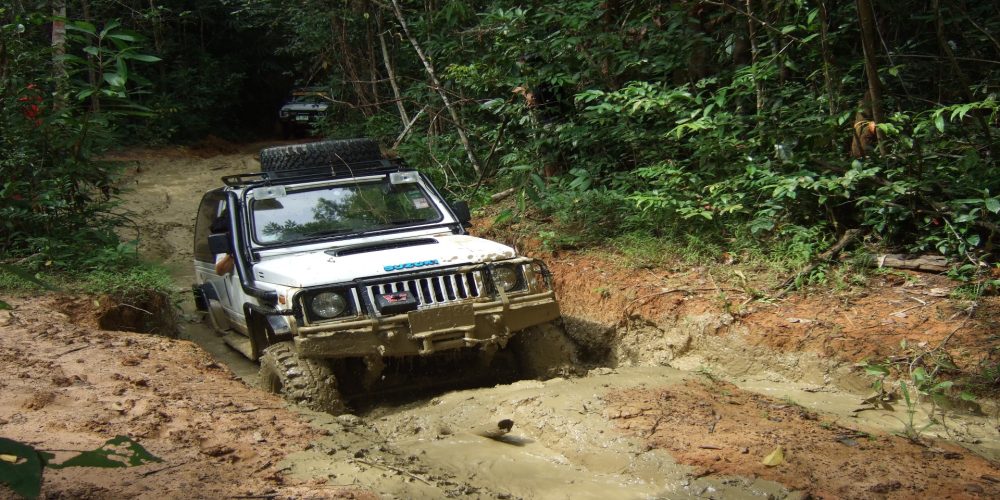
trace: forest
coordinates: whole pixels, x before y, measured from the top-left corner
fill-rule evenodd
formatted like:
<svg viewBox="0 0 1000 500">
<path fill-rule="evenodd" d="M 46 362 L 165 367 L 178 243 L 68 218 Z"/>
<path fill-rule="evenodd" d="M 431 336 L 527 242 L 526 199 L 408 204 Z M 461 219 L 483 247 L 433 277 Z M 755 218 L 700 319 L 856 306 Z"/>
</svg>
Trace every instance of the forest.
<svg viewBox="0 0 1000 500">
<path fill-rule="evenodd" d="M 0 8 L 0 207 L 2 252 L 23 267 L 99 268 L 129 257 L 129 246 L 113 229 L 129 222 L 114 208 L 122 166 L 104 159 L 104 152 L 136 144 L 184 144 L 213 136 L 243 142 L 274 136 L 277 109 L 293 87 L 321 87 L 331 106 L 319 134 L 335 138 L 368 136 L 434 177 L 450 194 L 487 205 L 490 194 L 511 189 L 516 202 L 498 214 L 497 223 L 513 222 L 536 210 L 549 222 L 539 234 L 549 248 L 581 247 L 614 238 L 655 239 L 697 254 L 743 246 L 774 255 L 816 255 L 851 229 L 866 246 L 911 253 L 938 253 L 952 258 L 967 277 L 988 269 L 999 241 L 1000 171 L 996 166 L 1000 69 L 1000 9 L 991 2 L 944 1 L 916 2 L 768 0 L 608 1 L 303 1 L 235 0 L 191 1 L 17 0 Z"/>
<path fill-rule="evenodd" d="M 1000 497 L 1000 296 L 1000 3 L 960 0 L 7 0 L 0 4 L 0 432 L 0 489 L 29 498 L 115 498 L 192 495 L 208 498 L 620 498 L 829 498 Z M 273 211 L 257 246 L 240 252 L 221 198 L 201 198 L 224 178 L 263 168 L 267 154 L 315 141 L 364 137 L 359 143 L 422 172 L 464 216 L 446 229 L 400 246 L 344 246 L 359 253 L 394 252 L 375 272 L 315 285 L 280 282 L 281 293 L 254 287 L 252 267 L 222 270 L 223 253 L 252 259 L 323 229 L 329 238 L 289 252 L 297 273 L 345 266 L 334 222 L 297 222 Z M 508 279 L 510 286 L 545 286 L 546 323 L 503 324 L 513 301 L 499 288 L 495 314 L 473 272 L 498 273 L 498 250 L 478 260 L 461 295 L 452 274 L 452 304 L 441 273 L 441 302 L 409 302 L 410 310 L 364 310 L 355 285 L 385 298 L 397 270 L 432 264 L 452 272 L 475 257 L 413 262 L 411 242 L 431 247 L 444 238 L 467 242 L 479 239 L 533 263 Z M 360 346 L 422 341 L 419 355 L 393 357 L 382 349 L 330 360 L 292 346 L 312 334 L 334 342 L 352 335 Z M 418 367 L 429 369 L 429 384 L 394 394 L 337 393 L 338 378 L 369 390 L 388 365 L 407 381 Z M 371 222 L 373 207 L 393 203 L 394 173 L 363 180 L 376 200 L 350 207 L 350 224 Z M 286 127 L 280 109 L 302 92 L 327 108 L 308 130 Z M 568 354 L 563 371 L 535 377 L 517 356 Z M 304 380 L 321 381 L 306 389 L 337 400 L 337 411 L 303 412 Z M 469 322 L 443 353 L 428 350 L 434 335 L 460 330 L 448 313 Z M 392 224 L 430 223 L 427 200 L 406 197 L 414 212 Z M 256 291 L 261 297 L 220 306 L 219 290 Z M 478 382 L 450 380 L 463 357 Z M 224 337 L 247 336 L 247 360 Z M 191 248 L 196 218 L 203 230 L 201 255 Z M 340 312 L 315 314 L 320 296 Z M 530 347 L 548 332 L 564 343 Z M 329 213 L 348 209 L 320 197 Z M 488 339 L 467 337 L 489 324 Z"/>
</svg>

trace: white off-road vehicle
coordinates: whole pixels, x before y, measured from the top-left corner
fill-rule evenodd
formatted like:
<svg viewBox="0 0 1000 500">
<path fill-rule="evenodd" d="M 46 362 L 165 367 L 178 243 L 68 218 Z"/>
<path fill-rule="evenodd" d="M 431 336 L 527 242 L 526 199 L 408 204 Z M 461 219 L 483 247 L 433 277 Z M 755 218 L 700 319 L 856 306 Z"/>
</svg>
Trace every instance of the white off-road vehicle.
<svg viewBox="0 0 1000 500">
<path fill-rule="evenodd" d="M 345 396 L 367 394 L 382 388 L 406 388 L 486 372 L 497 358 L 516 362 L 522 376 L 544 377 L 575 370 L 576 352 L 561 327 L 559 309 L 546 266 L 539 260 L 518 256 L 511 247 L 465 234 L 471 217 L 466 202 L 449 205 L 425 176 L 397 160 L 384 159 L 373 140 L 356 139 L 267 148 L 260 152 L 262 172 L 223 177 L 225 186 L 206 192 L 198 210 L 194 240 L 195 300 L 228 344 L 259 363 L 263 386 L 301 404 L 331 412 L 344 411 Z M 231 271 L 218 263 L 231 259 Z"/>
</svg>

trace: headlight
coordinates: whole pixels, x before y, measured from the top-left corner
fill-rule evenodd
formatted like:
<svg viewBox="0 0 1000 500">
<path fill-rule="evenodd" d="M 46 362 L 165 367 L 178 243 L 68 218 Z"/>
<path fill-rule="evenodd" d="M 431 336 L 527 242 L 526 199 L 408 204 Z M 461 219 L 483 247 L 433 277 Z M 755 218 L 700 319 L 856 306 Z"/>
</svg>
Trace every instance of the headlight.
<svg viewBox="0 0 1000 500">
<path fill-rule="evenodd" d="M 347 304 L 344 298 L 338 294 L 330 292 L 318 293 L 313 297 L 310 303 L 310 307 L 313 313 L 318 316 L 327 319 L 336 317 L 342 314 L 347 308 Z"/>
<path fill-rule="evenodd" d="M 493 280 L 497 287 L 505 291 L 510 291 L 517 287 L 519 280 L 518 274 L 515 269 L 509 266 L 501 266 L 492 269 Z"/>
</svg>

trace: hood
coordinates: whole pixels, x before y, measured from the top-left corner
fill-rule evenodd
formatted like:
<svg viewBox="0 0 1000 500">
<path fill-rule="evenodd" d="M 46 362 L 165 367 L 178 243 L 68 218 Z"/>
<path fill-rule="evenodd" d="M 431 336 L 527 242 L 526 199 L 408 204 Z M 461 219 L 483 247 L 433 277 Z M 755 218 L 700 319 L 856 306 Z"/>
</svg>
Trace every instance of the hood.
<svg viewBox="0 0 1000 500">
<path fill-rule="evenodd" d="M 351 255 L 333 256 L 325 250 L 271 257 L 253 266 L 254 279 L 259 282 L 292 287 L 307 287 L 347 282 L 360 278 L 376 278 L 400 274 L 405 271 L 385 269 L 411 264 L 416 264 L 406 271 L 423 271 L 435 268 L 508 259 L 517 256 L 512 248 L 492 241 L 465 235 L 451 235 L 422 239 L 433 240 L 437 242 L 394 249 L 363 251 L 364 246 L 353 246 Z M 382 244 L 386 241 L 380 241 L 371 244 Z"/>
</svg>

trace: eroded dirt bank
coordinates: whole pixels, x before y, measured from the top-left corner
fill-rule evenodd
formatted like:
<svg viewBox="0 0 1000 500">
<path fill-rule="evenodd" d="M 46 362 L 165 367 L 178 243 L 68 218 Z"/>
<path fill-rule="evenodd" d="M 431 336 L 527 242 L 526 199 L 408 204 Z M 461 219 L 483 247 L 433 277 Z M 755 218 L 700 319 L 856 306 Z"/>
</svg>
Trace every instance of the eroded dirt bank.
<svg viewBox="0 0 1000 500">
<path fill-rule="evenodd" d="M 871 382 L 854 364 L 863 359 L 910 358 L 940 345 L 960 367 L 977 363 L 998 329 L 995 297 L 968 314 L 966 303 L 945 296 L 952 284 L 937 276 L 882 276 L 865 288 L 832 295 L 798 296 L 771 304 L 745 301 L 747 291 L 708 269 L 635 269 L 612 256 L 548 253 L 570 332 L 582 343 L 592 364 L 589 376 L 430 394 L 410 401 L 379 405 L 358 416 L 338 417 L 286 408 L 280 400 L 240 383 L 232 373 L 252 382 L 254 366 L 240 361 L 205 330 L 185 303 L 182 338 L 195 338 L 217 361 L 188 342 L 99 330 L 86 321 L 87 308 L 72 309 L 66 317 L 45 311 L 66 311 L 65 301 L 21 302 L 3 328 L 0 434 L 50 449 L 90 449 L 116 434 L 132 435 L 167 462 L 135 469 L 50 474 L 44 491 L 51 497 L 204 496 L 271 495 L 281 497 L 380 496 L 402 498 L 737 498 L 836 497 L 909 498 L 915 496 L 1000 497 L 1000 470 L 986 458 L 1000 456 L 996 409 L 985 403 L 977 416 L 960 407 L 948 413 L 946 422 L 922 432 L 923 446 L 895 435 L 910 415 L 899 402 L 893 410 L 860 409 Z M 132 152 L 122 156 L 136 167 L 125 205 L 137 215 L 141 253 L 170 267 L 180 290 L 191 284 L 191 225 L 198 199 L 223 175 L 256 170 L 255 147 L 227 147 L 196 150 L 180 148 Z M 514 430 L 500 441 L 483 437 L 478 431 L 508 417 Z M 476 229 L 531 251 L 538 245 L 510 239 L 484 221 Z M 780 446 L 785 460 L 771 467 L 761 462 Z M 914 409 L 914 423 L 921 427 L 931 409 L 925 405 Z M 204 482 L 199 490 L 183 486 Z"/>
</svg>

